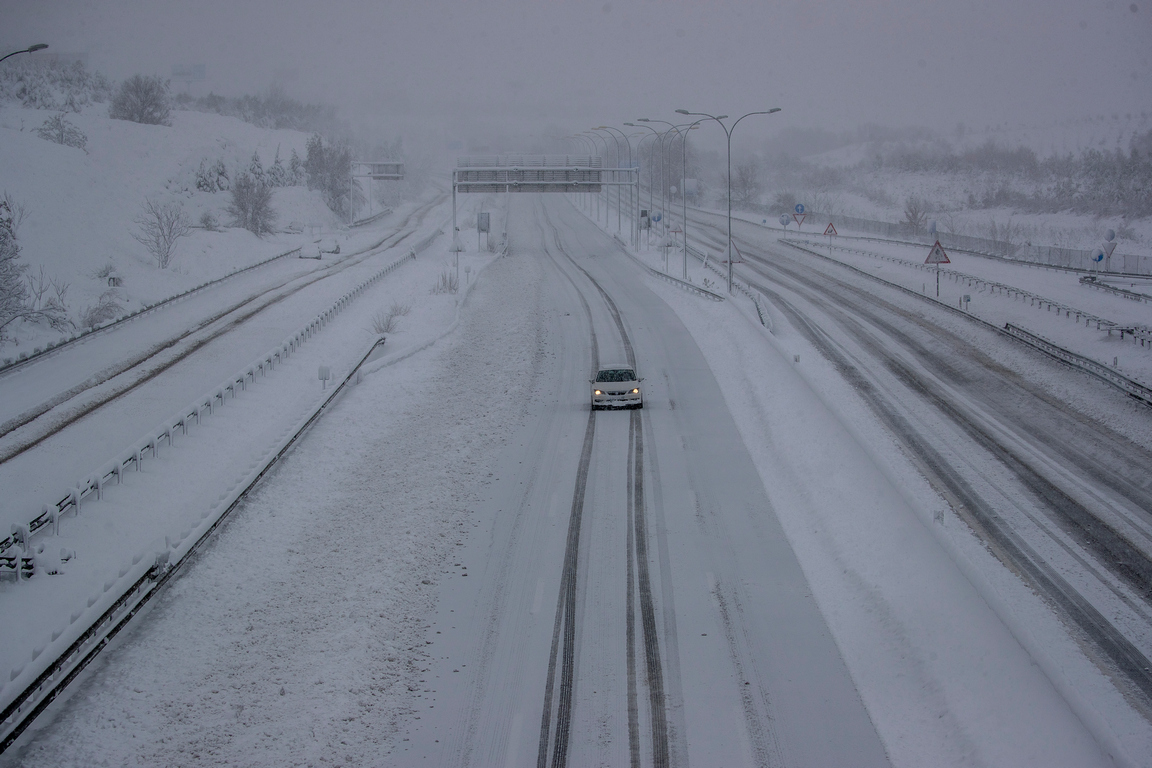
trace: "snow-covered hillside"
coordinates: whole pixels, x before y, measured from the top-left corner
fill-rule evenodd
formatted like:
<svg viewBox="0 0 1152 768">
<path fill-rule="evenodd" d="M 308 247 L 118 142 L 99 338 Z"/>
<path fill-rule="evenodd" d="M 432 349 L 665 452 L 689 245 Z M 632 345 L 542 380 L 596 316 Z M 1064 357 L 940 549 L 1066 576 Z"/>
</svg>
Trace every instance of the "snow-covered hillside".
<svg viewBox="0 0 1152 768">
<path fill-rule="evenodd" d="M 261 239 L 244 229 L 226 228 L 229 193 L 197 191 L 195 175 L 202 162 L 222 161 L 230 175 L 248 167 L 255 152 L 265 167 L 271 166 L 277 153 L 285 164 L 294 150 L 302 157 L 308 135 L 300 131 L 264 129 L 227 116 L 174 110 L 171 126 L 144 125 L 108 118 L 106 104 L 90 104 L 80 113 L 66 113 L 65 118 L 88 137 L 84 149 L 54 143 L 39 137 L 35 130 L 57 113 L 11 105 L 0 105 L 0 194 L 6 193 L 25 213 L 17 231 L 21 259 L 32 276 L 44 275 L 68 286 L 66 301 L 71 319 L 78 322 L 85 309 L 96 304 L 109 287 L 105 275 L 110 267 L 123 279 L 116 299 L 126 313 L 326 235 L 329 239 L 340 223 L 318 193 L 299 186 L 276 188 L 272 200 L 279 230 L 294 222 L 304 225 L 304 234 L 278 233 Z M 146 248 L 132 237 L 145 199 L 179 202 L 195 227 L 190 235 L 178 241 L 170 267 L 160 270 Z M 19 322 L 9 325 L 2 356 L 13 356 L 60 337 L 60 332 Z M 218 232 L 197 227 L 203 213 L 210 213 L 222 226 Z"/>
</svg>

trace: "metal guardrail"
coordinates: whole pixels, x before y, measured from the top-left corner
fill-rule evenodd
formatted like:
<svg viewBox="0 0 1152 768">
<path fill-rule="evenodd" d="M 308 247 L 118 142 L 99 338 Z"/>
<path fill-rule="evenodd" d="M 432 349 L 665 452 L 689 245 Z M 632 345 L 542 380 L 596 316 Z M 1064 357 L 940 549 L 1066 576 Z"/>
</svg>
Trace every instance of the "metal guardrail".
<svg viewBox="0 0 1152 768">
<path fill-rule="evenodd" d="M 1033 305 L 1043 307 L 1050 311 L 1054 309 L 1070 318 L 1075 315 L 1077 323 L 1084 319 L 1086 325 L 1095 322 L 1097 330 L 1105 330 L 1110 336 L 1113 331 L 1119 332 L 1122 341 L 1126 333 L 1143 346 L 1152 346 L 1152 328 L 1135 324 L 1127 326 L 1029 291 L 1010 285 L 967 274 L 953 269 L 939 268 L 941 274 L 957 282 L 963 281 L 979 290 L 982 285 L 994 293 L 998 291 L 1014 299 L 1021 298 L 1029 301 Z M 823 244 L 816 244 L 809 240 L 797 240 L 781 239 L 780 242 L 794 246 L 801 243 L 811 246 L 854 253 L 891 262 L 923 271 L 936 272 L 936 267 L 895 257 L 840 245 L 827 246 Z M 1093 284 L 1095 278 L 1087 277 L 1080 280 L 1081 284 Z"/>
<path fill-rule="evenodd" d="M 300 246 L 254 264 L 244 267 L 153 304 L 142 307 L 136 311 L 104 324 L 92 328 L 55 343 L 49 343 L 41 350 L 30 355 L 25 355 L 0 365 L 0 372 L 17 368 L 50 352 L 87 338 L 94 334 L 103 332 L 128 321 L 138 318 L 166 305 L 243 273 L 268 264 L 302 250 Z"/>
<path fill-rule="evenodd" d="M 1152 301 L 1152 295 L 1129 290 L 1108 284 L 1108 283 L 1100 281 L 1096 275 L 1085 275 L 1078 280 L 1080 284 L 1130 299 L 1135 301 L 1148 302 Z"/>
<path fill-rule="evenodd" d="M 380 341 L 375 343 L 309 418 L 266 464 L 239 485 L 243 488 L 224 507 L 219 501 L 202 514 L 200 528 L 205 529 L 189 544 L 192 527 L 182 532 L 176 539 L 166 538 L 165 551 L 151 555 L 143 551 L 119 571 L 119 577 L 104 582 L 102 591 L 88 601 L 89 611 L 75 611 L 68 627 L 55 633 L 33 655 L 32 661 L 13 671 L 9 681 L 15 683 L 22 677 L 35 676 L 17 695 L 0 697 L 0 753 L 9 747 L 24 729 L 130 620 L 148 598 L 171 575 L 171 571 L 202 543 L 245 495 L 340 393 Z M 360 293 L 422 251 L 442 232 L 442 228 L 422 240 L 405 255 L 365 280 L 279 347 L 205 395 L 103 469 L 83 480 L 25 525 L 14 525 L 12 533 L 0 542 L 0 571 L 14 575 L 18 583 L 37 569 L 32 538 L 47 529 L 58 531 L 61 516 L 70 510 L 78 514 L 84 500 L 95 494 L 98 500 L 110 481 L 121 482 L 128 467 L 139 471 L 145 458 L 156 458 L 161 444 L 171 445 L 176 432 L 186 436 L 190 426 L 224 405 L 229 394 L 234 398 L 260 375 L 266 375 L 350 304 Z M 66 647 L 53 654 L 52 647 L 66 643 Z M 84 616 L 99 612 L 85 624 Z"/>
<path fill-rule="evenodd" d="M 191 406 L 165 422 L 163 427 L 151 433 L 111 465 L 78 483 L 53 503 L 45 504 L 42 512 L 23 525 L 14 525 L 15 530 L 0 541 L 0 574 L 20 571 L 15 562 L 15 556 L 4 554 L 15 545 L 27 551 L 30 537 L 51 524 L 55 529 L 61 516 L 69 511 L 79 512 L 82 500 L 94 494 L 101 499 L 104 485 L 112 480 L 121 481 L 123 471 L 131 466 L 138 471 L 144 456 L 155 458 L 160 443 L 171 445 L 175 429 L 186 435 L 193 420 L 198 425 L 203 414 L 211 415 L 214 408 L 224 405 L 228 394 L 234 399 L 237 393 L 284 361 L 302 344 L 322 329 L 359 294 L 426 248 L 443 230 L 438 229 L 409 250 L 407 254 L 376 273 L 339 299 L 333 305 L 272 351 L 210 391 Z M 25 551 L 24 560 L 33 561 L 31 554 Z"/>
<path fill-rule="evenodd" d="M 1104 365 L 1065 349 L 1030 332 L 1008 323 L 1003 330 L 1008 334 L 1057 359 L 1107 382 L 1125 391 L 1131 396 L 1152 405 L 1152 389 L 1137 382 Z"/>
<path fill-rule="evenodd" d="M 668 275 L 653 268 L 645 263 L 634 255 L 617 235 L 613 234 L 613 238 L 619 243 L 626 254 L 646 271 L 651 274 L 682 289 L 708 299 L 720 302 L 725 301 L 725 297 L 707 289 Z"/>
<path fill-rule="evenodd" d="M 90 608 L 103 609 L 95 619 L 60 653 L 55 656 L 26 688 L 0 711 L 0 754 L 12 745 L 36 717 L 40 715 L 159 590 L 202 545 L 269 471 L 278 462 L 342 392 L 382 340 L 376 340 L 344 379 L 283 443 L 267 461 L 252 471 L 227 495 L 203 514 L 198 527 L 184 531 L 176 542 L 166 537 L 164 550 L 147 557 L 143 552 L 133 559 L 132 565 L 121 569 L 119 579 L 105 583 L 103 593 L 90 603 Z M 74 613 L 73 624 L 79 616 Z"/>
<path fill-rule="evenodd" d="M 1091 259 L 1094 251 L 1053 246 L 1018 245 L 1013 243 L 959 234 L 941 233 L 931 236 L 918 236 L 908 231 L 906 225 L 841 215 L 810 212 L 805 214 L 814 220 L 827 221 L 841 227 L 859 230 L 880 236 L 875 237 L 848 235 L 839 236 L 908 245 L 931 246 L 938 238 L 942 245 L 952 250 L 1009 262 L 1071 271 L 1096 273 L 1099 267 Z M 1118 260 L 1123 265 L 1120 270 L 1104 273 L 1119 276 L 1152 276 L 1152 256 L 1114 253 L 1109 261 Z M 740 222 L 787 233 L 787 229 L 753 221 L 744 218 L 734 217 Z M 712 210 L 688 205 L 689 210 L 716 216 L 725 215 Z M 776 216 L 762 211 L 764 216 Z"/>
<path fill-rule="evenodd" d="M 854 272 L 908 294 L 933 303 L 950 311 L 958 313 L 969 319 L 1029 344 L 1056 357 L 1061 360 L 1116 386 L 1140 400 L 1152 404 L 1152 400 L 1134 392 L 1142 391 L 1152 392 L 1142 385 L 1104 366 L 1009 324 L 1003 329 L 963 310 L 935 299 L 852 266 L 835 260 L 827 255 L 786 240 L 780 240 L 783 244 L 822 259 L 830 261 Z M 1031 338 L 1043 342 L 1044 347 L 1035 344 L 1020 334 L 1028 334 Z M 1076 364 L 1077 359 L 1092 364 L 1092 368 Z M 1132 390 L 1121 382 L 1126 382 L 1139 390 Z"/>
<path fill-rule="evenodd" d="M 351 228 L 357 228 L 372 223 L 393 212 L 392 207 L 385 207 L 385 209 L 373 215 L 352 222 L 349 226 Z"/>
</svg>

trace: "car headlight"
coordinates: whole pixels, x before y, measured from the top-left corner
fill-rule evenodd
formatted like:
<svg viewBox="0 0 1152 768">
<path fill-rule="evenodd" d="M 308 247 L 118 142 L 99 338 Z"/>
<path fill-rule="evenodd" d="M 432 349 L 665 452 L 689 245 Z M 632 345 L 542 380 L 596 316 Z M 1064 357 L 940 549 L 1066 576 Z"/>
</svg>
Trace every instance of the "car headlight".
<svg viewBox="0 0 1152 768">
<path fill-rule="evenodd" d="M 638 388 L 634 388 L 632 391 L 633 394 L 639 394 L 640 390 Z"/>
<path fill-rule="evenodd" d="M 597 389 L 595 390 L 594 391 L 594 395 L 601 395 L 603 394 L 601 390 Z"/>
</svg>

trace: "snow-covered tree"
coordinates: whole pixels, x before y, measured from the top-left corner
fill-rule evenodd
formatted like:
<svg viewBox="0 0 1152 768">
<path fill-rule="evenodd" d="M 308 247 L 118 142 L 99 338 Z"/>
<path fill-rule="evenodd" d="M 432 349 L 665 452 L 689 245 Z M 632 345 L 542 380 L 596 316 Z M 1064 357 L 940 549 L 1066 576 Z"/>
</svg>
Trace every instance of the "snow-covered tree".
<svg viewBox="0 0 1152 768">
<path fill-rule="evenodd" d="M 258 183 L 249 173 L 242 173 L 235 181 L 232 187 L 232 199 L 226 211 L 232 216 L 234 225 L 246 228 L 258 236 L 271 232 L 276 219 L 276 214 L 271 205 L 272 195 L 272 187 L 266 183 Z"/>
<path fill-rule="evenodd" d="M 268 185 L 268 180 L 258 152 L 254 150 L 247 172 L 257 185 Z"/>
</svg>

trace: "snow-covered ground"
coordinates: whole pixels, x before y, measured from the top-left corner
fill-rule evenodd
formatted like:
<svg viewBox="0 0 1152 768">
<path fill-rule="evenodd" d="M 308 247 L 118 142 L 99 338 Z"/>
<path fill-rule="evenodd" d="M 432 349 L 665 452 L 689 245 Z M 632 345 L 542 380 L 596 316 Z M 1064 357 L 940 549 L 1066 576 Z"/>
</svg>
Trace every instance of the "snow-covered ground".
<svg viewBox="0 0 1152 768">
<path fill-rule="evenodd" d="M 452 297 L 427 293 L 446 265 L 445 244 L 392 274 L 282 368 L 178 443 L 154 465 L 196 477 L 176 497 L 196 516 L 236 480 L 183 451 L 263 452 L 293 421 L 260 410 L 299 411 L 318 394 L 317 363 L 353 358 L 366 344 L 371 313 L 392 300 L 413 305 L 384 357 L 321 419 L 157 601 L 4 761 L 13 765 L 226 765 L 529 764 L 536 760 L 549 649 L 586 412 L 591 320 L 601 357 L 623 357 L 618 328 L 628 331 L 645 383 L 644 460 L 658 648 L 663 664 L 671 756 L 678 765 L 861 762 L 875 739 L 892 765 L 1148 765 L 1152 728 L 1083 652 L 1056 616 L 978 540 L 834 366 L 777 312 L 773 334 L 761 327 L 746 298 L 714 304 L 648 276 L 566 202 L 516 196 L 510 216 L 511 254 L 502 260 L 474 251 L 462 255 L 475 284 L 459 308 Z M 630 755 L 625 590 L 625 472 L 634 460 L 627 413 L 598 414 L 581 555 L 571 759 L 581 764 L 623 764 Z M 1064 274 L 953 258 L 955 269 L 1010 283 L 1118 320 L 1143 306 L 1080 286 Z M 75 519 L 115 532 L 162 497 L 148 470 Z M 1152 440 L 1148 410 L 1097 384 L 1076 407 L 1118 428 L 1147 451 Z M 994 323 L 1007 313 L 1054 340 L 1071 344 L 1079 326 L 979 294 L 968 310 Z M 638 680 L 639 753 L 648 761 L 656 747 L 650 676 Z M 893 281 L 922 280 L 922 273 L 895 261 L 832 251 L 835 256 Z M 1058 365 L 1032 361 L 1028 370 L 1047 388 L 1070 393 L 1084 381 Z M 63 574 L 4 588 L 0 601 L 81 573 L 81 558 Z M 1114 357 L 1117 339 L 1083 338 L 1083 355 Z M 597 280 L 620 308 L 620 326 L 576 266 Z M 299 396 L 269 391 L 298 378 Z M 238 442 L 250 422 L 270 433 Z M 906 299 L 910 313 L 931 312 L 914 295 Z M 1000 341 L 985 341 L 990 357 L 1005 357 Z M 1140 376 L 1144 370 L 1125 356 L 1124 371 Z M 656 250 L 637 254 L 657 266 Z"/>
<path fill-rule="evenodd" d="M 210 232 L 198 227 L 178 241 L 170 267 L 160 270 L 146 249 L 132 237 L 145 199 L 179 203 L 194 226 L 208 212 L 225 228 L 231 218 L 226 211 L 230 193 L 198 191 L 195 175 L 202 161 L 222 161 L 230 174 L 247 168 L 255 152 L 266 169 L 278 154 L 286 165 L 293 150 L 303 159 L 308 135 L 299 131 L 263 129 L 231 117 L 174 110 L 171 126 L 144 125 L 107 118 L 105 104 L 64 116 L 89 137 L 85 149 L 61 145 L 38 137 L 35 131 L 51 113 L 0 104 L 0 194 L 7 193 L 26 213 L 17 231 L 22 261 L 33 275 L 43 274 L 69 286 L 66 301 L 74 321 L 108 289 L 105 270 L 113 268 L 123 281 L 116 293 L 124 312 L 130 312 L 272 256 L 322 239 L 327 248 L 334 246 L 341 221 L 326 207 L 320 193 L 300 186 L 275 189 L 272 202 L 279 230 L 294 222 L 305 225 L 303 234 L 280 232 L 262 239 L 239 227 Z M 15 339 L 0 347 L 0 359 L 17 356 L 62 336 L 50 329 L 15 323 L 4 330 Z"/>
</svg>

